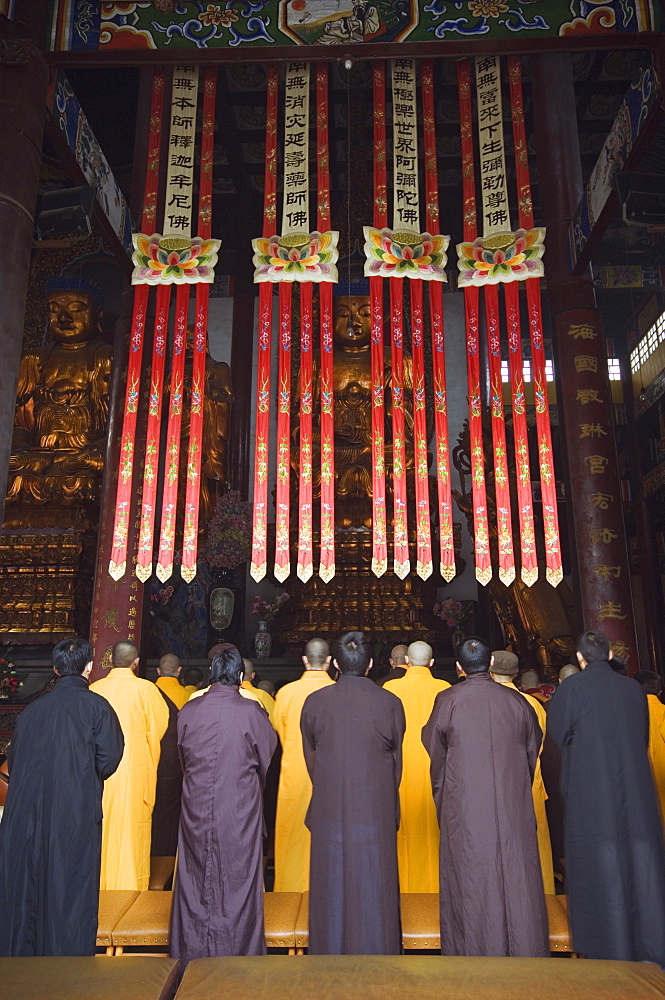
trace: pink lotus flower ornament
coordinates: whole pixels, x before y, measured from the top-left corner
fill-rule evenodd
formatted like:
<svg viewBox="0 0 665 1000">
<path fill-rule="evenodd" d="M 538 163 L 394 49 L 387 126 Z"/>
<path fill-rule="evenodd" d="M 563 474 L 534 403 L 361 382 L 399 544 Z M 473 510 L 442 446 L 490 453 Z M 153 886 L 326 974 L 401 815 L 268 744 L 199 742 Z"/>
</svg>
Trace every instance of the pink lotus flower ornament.
<svg viewBox="0 0 665 1000">
<path fill-rule="evenodd" d="M 323 233 L 316 231 L 312 233 L 289 233 L 282 236 L 275 235 L 268 238 L 259 238 L 252 241 L 252 247 L 254 251 L 255 282 L 327 282 L 334 283 L 338 280 L 336 263 L 339 255 L 337 247 L 339 234 L 336 230 Z"/>
<path fill-rule="evenodd" d="M 472 243 L 468 242 L 457 244 L 459 274 L 458 279 L 458 287 L 504 283 L 535 277 L 544 277 L 544 267 L 543 263 L 545 228 L 537 228 L 526 231 L 522 228 L 513 233 L 497 233 L 485 238 L 479 237 Z"/>
<path fill-rule="evenodd" d="M 214 282 L 214 268 L 222 241 L 217 240 L 156 234 L 150 236 L 140 233 L 133 236 L 134 250 L 132 257 L 134 268 L 132 275 L 132 284 L 145 283 L 151 285 L 163 284 L 210 283 Z"/>
<path fill-rule="evenodd" d="M 380 230 L 364 226 L 366 260 L 364 270 L 366 276 L 380 275 L 386 277 L 416 278 L 424 280 L 446 281 L 445 268 L 447 261 L 446 251 L 450 240 L 449 236 L 394 231 L 387 228 Z"/>
</svg>

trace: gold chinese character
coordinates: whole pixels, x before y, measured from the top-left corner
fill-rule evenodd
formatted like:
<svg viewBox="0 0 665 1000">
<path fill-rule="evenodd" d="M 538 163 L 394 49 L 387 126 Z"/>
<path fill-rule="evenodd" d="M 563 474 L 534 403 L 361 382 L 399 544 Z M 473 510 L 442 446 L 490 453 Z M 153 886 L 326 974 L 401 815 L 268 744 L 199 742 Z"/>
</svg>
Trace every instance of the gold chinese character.
<svg viewBox="0 0 665 1000">
<path fill-rule="evenodd" d="M 607 433 L 599 423 L 588 423 L 586 424 L 580 424 L 580 438 L 594 437 L 607 436 Z"/>
<path fill-rule="evenodd" d="M 608 601 L 599 604 L 599 620 L 614 619 L 623 620 L 627 618 L 627 615 L 621 613 L 621 605 L 612 601 Z"/>
<path fill-rule="evenodd" d="M 609 503 L 613 501 L 613 496 L 599 492 L 588 494 L 588 505 L 590 506 L 599 508 L 603 510 L 607 510 L 609 506 Z"/>
<path fill-rule="evenodd" d="M 579 355 L 574 357 L 575 371 L 581 373 L 587 371 L 594 373 L 597 373 L 597 358 L 586 355 Z"/>
<path fill-rule="evenodd" d="M 609 544 L 618 537 L 617 533 L 608 528 L 601 528 L 593 529 L 590 529 L 590 536 L 593 543 L 600 542 L 605 544 Z"/>
<path fill-rule="evenodd" d="M 589 463 L 589 470 L 591 475 L 600 475 L 604 473 L 606 469 L 606 465 L 609 464 L 609 459 L 600 455 L 592 455 L 590 456 L 586 456 L 585 461 Z"/>
<path fill-rule="evenodd" d="M 568 334 L 575 340 L 581 339 L 586 340 L 596 339 L 597 335 L 592 325 L 582 323 L 584 324 L 572 324 L 569 328 Z"/>
<path fill-rule="evenodd" d="M 591 402 L 604 403 L 603 399 L 599 397 L 597 389 L 577 389 L 576 399 L 583 405 L 585 405 Z"/>
<path fill-rule="evenodd" d="M 621 639 L 611 644 L 611 649 L 614 655 L 626 663 L 627 663 L 630 658 L 630 648 Z"/>
<path fill-rule="evenodd" d="M 136 616 L 137 612 L 137 608 L 132 607 L 128 609 L 128 614 L 131 618 L 132 617 Z"/>
<path fill-rule="evenodd" d="M 103 617 L 103 624 L 108 628 L 120 633 L 121 630 L 118 627 L 118 623 L 119 613 L 117 608 L 113 607 L 107 610 Z"/>
<path fill-rule="evenodd" d="M 605 581 L 608 582 L 612 578 L 618 579 L 621 575 L 621 566 L 600 565 L 595 567 L 594 568 L 594 572 Z"/>
</svg>

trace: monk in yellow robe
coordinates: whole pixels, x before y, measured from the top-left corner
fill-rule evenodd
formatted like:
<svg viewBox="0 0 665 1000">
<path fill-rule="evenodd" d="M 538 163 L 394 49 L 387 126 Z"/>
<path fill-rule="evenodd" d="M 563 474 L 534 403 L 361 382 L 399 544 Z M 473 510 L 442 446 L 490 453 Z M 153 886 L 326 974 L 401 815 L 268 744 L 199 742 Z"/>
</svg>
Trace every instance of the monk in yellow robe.
<svg viewBox="0 0 665 1000">
<path fill-rule="evenodd" d="M 649 736 L 648 753 L 662 817 L 665 824 L 665 706 L 660 699 L 662 691 L 662 680 L 657 673 L 650 671 L 640 671 L 635 674 L 635 678 L 642 686 L 646 694 L 649 711 Z"/>
<path fill-rule="evenodd" d="M 542 703 L 539 699 L 521 690 L 520 693 L 531 705 L 536 713 L 542 733 L 541 746 L 532 785 L 532 793 L 537 826 L 537 838 L 544 890 L 546 894 L 555 894 L 552 853 L 550 836 L 546 810 L 547 794 L 542 776 L 540 756 L 546 734 L 547 715 Z M 490 667 L 490 674 L 496 682 L 513 687 L 517 690 L 514 681 L 519 671 L 519 662 L 517 656 L 510 651 L 499 650 L 492 652 L 493 662 Z"/>
<path fill-rule="evenodd" d="M 103 813 L 102 834 L 101 889 L 122 889 L 147 890 L 150 873 L 151 821 L 155 797 L 157 770 L 160 754 L 160 742 L 168 726 L 169 716 L 168 707 L 162 695 L 150 681 L 135 676 L 139 661 L 138 649 L 133 642 L 126 640 L 115 644 L 112 653 L 112 668 L 107 676 L 91 684 L 91 690 L 106 698 L 117 714 L 125 741 L 125 751 L 118 770 L 105 783 L 102 804 Z"/>
<path fill-rule="evenodd" d="M 312 786 L 305 762 L 300 722 L 302 708 L 309 694 L 334 683 L 327 672 L 330 661 L 329 645 L 323 639 L 315 638 L 307 643 L 303 660 L 305 671 L 301 678 L 280 688 L 275 699 L 274 724 L 282 745 L 282 758 L 277 801 L 274 854 L 275 860 L 274 891 L 305 892 L 309 887 L 310 851 L 310 833 L 304 823 L 311 796 Z"/>
<path fill-rule="evenodd" d="M 157 671 L 158 676 L 156 685 L 175 705 L 178 710 L 183 707 L 190 695 L 178 680 L 182 669 L 178 658 L 175 654 L 167 653 L 161 657 Z"/>
<path fill-rule="evenodd" d="M 387 681 L 383 686 L 402 701 L 406 719 L 406 730 L 403 742 L 403 770 L 399 789 L 400 809 L 400 823 L 397 840 L 400 892 L 405 893 L 423 892 L 434 893 L 439 892 L 439 829 L 430 777 L 430 759 L 421 739 L 422 730 L 431 716 L 435 699 L 440 692 L 450 687 L 446 681 L 434 679 L 431 672 L 433 662 L 431 645 L 417 640 L 408 647 L 406 655 L 406 672 L 403 677 Z"/>
</svg>

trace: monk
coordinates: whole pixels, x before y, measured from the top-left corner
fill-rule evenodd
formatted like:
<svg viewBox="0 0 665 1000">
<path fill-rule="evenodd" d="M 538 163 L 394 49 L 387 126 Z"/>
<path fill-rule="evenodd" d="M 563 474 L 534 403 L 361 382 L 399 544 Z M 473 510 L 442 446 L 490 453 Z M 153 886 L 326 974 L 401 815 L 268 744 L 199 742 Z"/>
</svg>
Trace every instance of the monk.
<svg viewBox="0 0 665 1000">
<path fill-rule="evenodd" d="M 191 695 L 200 690 L 203 683 L 203 673 L 199 668 L 189 667 L 184 670 L 184 689 L 188 700 Z"/>
<path fill-rule="evenodd" d="M 174 703 L 176 709 L 180 709 L 188 699 L 188 693 L 178 680 L 182 669 L 178 657 L 174 654 L 168 653 L 161 656 L 157 670 L 158 677 L 156 683 L 157 687 Z"/>
<path fill-rule="evenodd" d="M 547 795 L 542 777 L 540 756 L 542 752 L 546 735 L 547 715 L 542 702 L 525 692 L 519 692 L 531 705 L 536 713 L 542 733 L 541 745 L 532 787 L 533 800 L 537 826 L 538 846 L 545 894 L 555 894 L 552 851 L 546 807 Z M 510 651 L 497 650 L 492 653 L 493 663 L 490 674 L 494 681 L 516 690 L 515 679 L 520 671 L 518 657 Z"/>
<path fill-rule="evenodd" d="M 648 753 L 662 817 L 665 822 L 665 706 L 660 699 L 662 691 L 662 680 L 657 673 L 650 671 L 640 671 L 635 674 L 635 678 L 642 686 L 646 694 L 649 712 L 649 736 Z"/>
<path fill-rule="evenodd" d="M 662 825 L 648 757 L 649 715 L 645 693 L 635 681 L 612 670 L 609 638 L 600 631 L 587 631 L 577 639 L 577 659 L 582 671 L 559 685 L 548 709 L 548 730 L 560 748 L 562 764 L 562 789 L 565 801 L 565 834 L 567 889 L 573 948 L 587 958 L 652 962 L 665 967 L 665 850 Z"/>
<path fill-rule="evenodd" d="M 430 717 L 436 696 L 451 686 L 446 681 L 434 679 L 430 670 L 434 663 L 431 646 L 421 640 L 410 644 L 405 657 L 407 665 L 405 676 L 385 683 L 384 689 L 396 695 L 403 704 L 406 720 L 406 731 L 403 744 L 403 772 L 399 789 L 400 803 L 400 824 L 397 839 L 400 891 L 404 893 L 425 892 L 437 893 L 439 888 L 439 830 L 429 774 L 429 758 L 421 740 L 422 729 Z"/>
<path fill-rule="evenodd" d="M 390 669 L 387 674 L 377 680 L 377 684 L 383 686 L 388 682 L 405 676 L 407 667 L 406 658 L 408 648 L 406 644 L 400 643 L 392 648 L 389 659 Z"/>
<path fill-rule="evenodd" d="M 300 722 L 303 705 L 310 694 L 334 683 L 327 673 L 331 658 L 328 643 L 319 637 L 307 642 L 302 659 L 305 669 L 300 679 L 285 685 L 278 691 L 275 701 L 274 723 L 282 748 L 282 758 L 278 792 L 275 835 L 275 891 L 304 892 L 309 889 L 310 834 L 305 824 L 305 818 L 311 795 L 312 786 L 304 759 Z"/>
<path fill-rule="evenodd" d="M 28 705 L 18 718 L 8 754 L 10 781 L 0 832 L 0 956 L 82 956 L 95 954 L 101 848 L 101 801 L 104 781 L 116 770 L 123 754 L 123 735 L 115 712 L 103 698 L 89 692 L 87 679 L 92 667 L 92 649 L 87 640 L 75 637 L 56 644 L 52 654 L 53 670 L 59 678 L 53 690 Z"/>
<path fill-rule="evenodd" d="M 487 642 L 473 637 L 465 640 L 457 650 L 457 673 L 466 680 L 439 694 L 421 737 L 431 759 L 431 780 L 441 828 L 440 905 L 442 955 L 544 957 L 549 955 L 548 926 L 539 859 L 535 817 L 531 789 L 543 736 L 534 710 L 518 692 L 494 683 L 489 674 L 493 661 Z"/>
<path fill-rule="evenodd" d="M 167 728 L 160 742 L 160 752 L 151 830 L 151 856 L 162 857 L 175 857 L 177 849 L 177 841 L 181 807 L 182 771 L 177 744 L 177 719 L 179 710 L 174 702 L 159 685 L 159 680 L 171 680 L 170 676 L 158 677 L 157 686 L 168 710 L 169 718 Z"/>
<path fill-rule="evenodd" d="M 370 645 L 360 632 L 348 632 L 338 641 L 334 663 L 341 675 L 337 683 L 310 694 L 302 708 L 301 727 L 305 759 L 313 787 L 306 821 L 311 834 L 309 921 L 309 954 L 400 954 L 401 942 L 396 837 L 399 820 L 399 785 L 401 774 L 401 747 L 406 724 L 401 701 L 366 678 L 372 664 Z"/>
<path fill-rule="evenodd" d="M 185 964 L 191 959 L 222 956 L 259 955 L 266 953 L 263 914 L 262 821 L 262 792 L 270 761 L 278 739 L 259 703 L 238 694 L 245 668 L 237 648 L 218 652 L 211 664 L 211 687 L 202 697 L 190 700 L 178 716 L 178 742 L 184 773 L 178 853 L 178 871 L 175 885 L 171 926 L 171 955 Z"/>
<path fill-rule="evenodd" d="M 139 663 L 138 647 L 128 639 L 115 643 L 112 652 L 112 667 L 108 675 L 92 684 L 90 689 L 105 698 L 116 711 L 125 739 L 125 751 L 119 768 L 105 784 L 103 801 L 101 889 L 121 889 L 148 890 L 150 871 L 151 821 L 155 798 L 157 771 L 160 755 L 160 742 L 168 726 L 168 709 L 162 695 L 152 682 L 135 676 Z"/>
<path fill-rule="evenodd" d="M 269 693 L 262 689 L 254 686 L 252 682 L 256 675 L 254 669 L 253 663 L 248 659 L 243 658 L 244 670 L 244 675 L 240 688 L 241 692 L 251 692 L 252 696 L 259 700 L 266 711 L 271 722 L 274 726 L 273 714 L 274 716 L 275 700 Z"/>
</svg>

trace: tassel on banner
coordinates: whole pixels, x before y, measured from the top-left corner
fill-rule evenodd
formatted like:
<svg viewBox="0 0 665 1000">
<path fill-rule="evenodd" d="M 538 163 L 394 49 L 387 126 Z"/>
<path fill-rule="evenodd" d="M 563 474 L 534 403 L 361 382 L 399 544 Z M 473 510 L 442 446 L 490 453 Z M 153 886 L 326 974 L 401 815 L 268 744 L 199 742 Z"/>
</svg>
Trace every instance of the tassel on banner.
<svg viewBox="0 0 665 1000">
<path fill-rule="evenodd" d="M 313 571 L 312 510 L 313 493 L 312 488 L 312 428 L 313 394 L 312 321 L 312 284 L 301 282 L 300 290 L 301 329 L 300 334 L 300 442 L 299 465 L 299 519 L 297 576 L 304 583 L 311 578 Z"/>
<path fill-rule="evenodd" d="M 254 461 L 252 552 L 250 574 L 257 583 L 264 578 L 267 570 L 267 525 L 268 503 L 269 439 L 269 426 L 271 394 L 272 306 L 272 284 L 262 283 L 259 287 L 258 361 L 256 395 L 256 431 Z M 274 65 L 268 69 L 266 104 L 266 150 L 265 159 L 263 236 L 268 238 L 274 230 L 276 217 L 278 70 Z"/>
<path fill-rule="evenodd" d="M 277 580 L 284 582 L 290 573 L 290 421 L 291 395 L 291 325 L 292 283 L 283 281 L 279 286 L 279 308 L 278 381 L 277 442 L 276 526 L 276 536 L 274 574 Z"/>
<path fill-rule="evenodd" d="M 138 285 L 135 289 L 122 429 L 112 547 L 108 573 L 116 581 L 122 578 L 126 572 L 129 523 L 132 495 L 136 436 L 145 328 L 149 296 L 149 285 Z M 143 231 L 151 231 L 155 225 L 160 158 L 160 150 L 165 74 L 164 70 L 158 69 L 153 73 L 146 173 L 144 188 L 142 227 Z"/>
<path fill-rule="evenodd" d="M 391 326 L 391 360 L 392 374 L 391 381 L 392 403 L 392 453 L 394 508 L 394 572 L 400 579 L 404 579 L 410 571 L 408 536 L 406 465 L 404 391 L 403 326 L 403 284 L 399 279 L 391 278 L 389 283 L 390 291 Z"/>
<path fill-rule="evenodd" d="M 464 287 L 469 414 L 470 452 L 474 529 L 475 571 L 476 579 L 484 586 L 488 585 L 492 577 L 492 567 L 489 537 L 483 439 L 482 410 L 480 387 L 478 287 L 472 285 Z M 477 223 L 475 185 L 470 69 L 469 59 L 458 62 L 458 87 L 461 129 L 464 222 L 464 235 L 467 240 L 474 240 Z"/>
<path fill-rule="evenodd" d="M 432 561 L 428 469 L 426 397 L 423 321 L 423 305 L 422 282 L 413 280 L 409 283 L 410 291 L 412 334 L 413 386 L 413 421 L 415 477 L 417 573 L 422 580 L 428 579 L 433 569 Z"/>
</svg>

